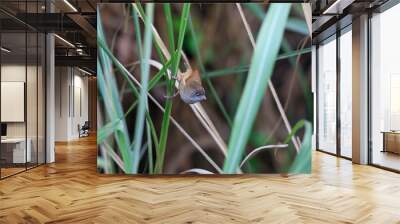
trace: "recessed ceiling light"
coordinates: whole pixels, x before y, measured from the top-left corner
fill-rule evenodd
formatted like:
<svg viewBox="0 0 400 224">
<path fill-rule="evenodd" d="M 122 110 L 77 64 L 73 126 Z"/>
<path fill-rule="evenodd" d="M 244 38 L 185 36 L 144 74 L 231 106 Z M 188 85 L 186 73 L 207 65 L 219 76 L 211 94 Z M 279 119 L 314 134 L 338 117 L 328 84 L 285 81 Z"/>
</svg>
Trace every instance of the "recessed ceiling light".
<svg viewBox="0 0 400 224">
<path fill-rule="evenodd" d="M 4 47 L 1 47 L 1 49 L 0 47 L 1 51 L 3 51 L 7 53 L 10 53 L 12 51 Z"/>
<path fill-rule="evenodd" d="M 75 45 L 74 45 L 70 42 L 60 36 L 56 34 L 53 35 L 62 41 L 66 44 L 73 48 L 75 48 Z"/>
<path fill-rule="evenodd" d="M 336 0 L 325 10 L 324 11 L 322 14 L 342 14 L 344 9 L 346 8 L 354 2 L 356 0 Z"/>
<path fill-rule="evenodd" d="M 65 4 L 67 4 L 74 12 L 78 12 L 78 10 L 67 0 L 63 0 Z"/>
<path fill-rule="evenodd" d="M 93 75 L 91 73 L 85 70 L 78 67 L 78 71 L 79 70 L 84 73 L 90 76 Z"/>
</svg>

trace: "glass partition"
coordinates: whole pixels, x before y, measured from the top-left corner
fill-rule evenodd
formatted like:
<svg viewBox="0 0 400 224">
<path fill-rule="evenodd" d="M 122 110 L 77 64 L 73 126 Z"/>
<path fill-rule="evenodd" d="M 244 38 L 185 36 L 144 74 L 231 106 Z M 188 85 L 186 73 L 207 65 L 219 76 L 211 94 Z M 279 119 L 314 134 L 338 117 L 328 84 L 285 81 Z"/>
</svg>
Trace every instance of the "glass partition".
<svg viewBox="0 0 400 224">
<path fill-rule="evenodd" d="M 349 158 L 353 157 L 352 156 L 352 38 L 351 25 L 340 37 L 340 155 Z"/>
<path fill-rule="evenodd" d="M 16 10 L 8 15 L 0 11 L 0 45 L 1 49 L 0 64 L 0 91 L 1 95 L 0 100 L 0 112 L 1 133 L 0 156 L 0 177 L 1 179 L 37 166 L 37 165 L 45 163 L 45 69 L 45 63 L 46 55 L 45 48 L 46 40 L 44 34 L 29 25 L 15 19 L 12 14 L 23 16 L 25 12 L 31 13 L 35 13 L 43 11 L 44 1 L 37 1 L 31 2 L 21 1 L 17 3 L 15 2 L 1 2 L 0 7 L 5 7 Z"/>
<path fill-rule="evenodd" d="M 46 97 L 45 95 L 46 91 L 45 90 L 46 86 L 45 81 L 46 81 L 45 76 L 46 55 L 45 48 L 46 41 L 44 33 L 38 33 L 38 63 L 37 67 L 38 71 L 37 82 L 37 95 L 38 93 L 37 100 L 38 103 L 37 108 L 37 132 L 38 130 L 37 137 L 37 161 L 39 165 L 45 163 L 46 158 L 45 147 L 46 147 L 45 142 L 45 102 Z"/>
<path fill-rule="evenodd" d="M 400 170 L 400 102 L 399 98 L 400 92 L 400 64 L 398 58 L 398 52 L 400 52 L 400 34 L 396 28 L 400 19 L 400 5 L 397 5 L 383 12 L 375 15 L 371 18 L 371 41 L 371 65 L 372 69 L 371 76 L 371 83 L 370 116 L 371 124 L 370 135 L 372 143 L 371 154 L 371 160 L 372 164 L 396 170 Z"/>
<path fill-rule="evenodd" d="M 324 151 L 331 153 L 336 153 L 336 134 L 337 130 L 336 123 L 336 79 L 337 75 L 336 68 L 336 37 L 334 36 L 325 43 L 319 45 L 317 54 L 318 54 L 318 99 L 318 149 Z"/>
<path fill-rule="evenodd" d="M 1 40 L 2 51 L 1 64 L 1 117 L 2 135 L 1 139 L 2 177 L 6 177 L 25 170 L 27 162 L 31 162 L 31 154 L 30 141 L 27 145 L 26 104 L 26 91 L 27 69 L 26 62 L 27 60 L 26 35 L 25 31 L 20 33 L 1 33 Z"/>
<path fill-rule="evenodd" d="M 27 33 L 27 51 L 28 55 L 27 68 L 27 96 L 26 100 L 27 108 L 26 106 L 27 114 L 27 139 L 28 145 L 27 150 L 30 151 L 30 159 L 27 164 L 27 168 L 33 167 L 37 165 L 38 151 L 38 143 L 37 139 L 38 125 L 38 90 L 37 86 L 38 82 L 38 51 L 37 47 L 38 43 L 38 36 L 36 32 Z"/>
</svg>

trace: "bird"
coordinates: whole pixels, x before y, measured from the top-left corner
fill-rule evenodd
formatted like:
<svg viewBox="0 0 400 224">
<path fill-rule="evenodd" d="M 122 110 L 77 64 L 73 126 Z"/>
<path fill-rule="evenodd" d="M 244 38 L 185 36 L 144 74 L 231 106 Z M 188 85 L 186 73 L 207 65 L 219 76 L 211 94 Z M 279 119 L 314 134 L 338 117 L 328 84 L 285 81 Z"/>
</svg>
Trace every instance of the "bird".
<svg viewBox="0 0 400 224">
<path fill-rule="evenodd" d="M 189 104 L 193 104 L 201 101 L 206 100 L 206 98 L 205 91 L 202 85 L 201 80 L 200 74 L 198 70 L 193 70 L 189 69 L 188 71 L 182 74 L 181 74 L 179 82 L 179 93 L 181 98 L 185 103 Z"/>
<path fill-rule="evenodd" d="M 179 93 L 181 100 L 185 102 L 187 104 L 193 104 L 202 101 L 206 100 L 206 97 L 205 90 L 202 85 L 201 81 L 201 77 L 199 71 L 195 69 L 194 71 L 190 68 L 183 73 L 179 73 L 175 79 L 178 81 L 178 91 L 177 93 L 170 97 L 165 97 L 168 98 L 174 97 Z"/>
</svg>

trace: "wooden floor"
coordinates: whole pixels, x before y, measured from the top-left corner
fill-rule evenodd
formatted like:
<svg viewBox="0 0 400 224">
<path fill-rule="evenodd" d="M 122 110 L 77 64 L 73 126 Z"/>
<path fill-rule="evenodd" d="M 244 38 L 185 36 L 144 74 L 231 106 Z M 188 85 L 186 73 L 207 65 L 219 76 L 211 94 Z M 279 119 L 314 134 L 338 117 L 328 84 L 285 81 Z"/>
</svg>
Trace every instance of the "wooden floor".
<svg viewBox="0 0 400 224">
<path fill-rule="evenodd" d="M 397 154 L 389 152 L 383 152 L 376 150 L 373 155 L 373 160 L 374 164 L 380 165 L 386 167 L 397 170 L 400 170 L 400 154 Z"/>
<path fill-rule="evenodd" d="M 154 178 L 123 176 L 104 176 L 96 174 L 96 143 L 94 138 L 87 138 L 79 142 L 57 145 L 57 163 L 40 167 L 0 181 L 0 223 L 173 223 L 381 223 L 400 223 L 400 175 L 372 167 L 353 165 L 348 161 L 321 153 L 313 153 L 313 175 L 304 175 L 285 178 L 278 176 L 266 176 L 216 177 L 210 178 L 204 177 L 182 178 L 174 177 Z"/>
<path fill-rule="evenodd" d="M 25 167 L 21 168 L 17 167 L 19 168 L 15 168 L 11 167 L 12 168 L 1 168 L 1 176 L 2 178 L 5 177 L 21 172 L 25 171 L 26 170 Z"/>
</svg>

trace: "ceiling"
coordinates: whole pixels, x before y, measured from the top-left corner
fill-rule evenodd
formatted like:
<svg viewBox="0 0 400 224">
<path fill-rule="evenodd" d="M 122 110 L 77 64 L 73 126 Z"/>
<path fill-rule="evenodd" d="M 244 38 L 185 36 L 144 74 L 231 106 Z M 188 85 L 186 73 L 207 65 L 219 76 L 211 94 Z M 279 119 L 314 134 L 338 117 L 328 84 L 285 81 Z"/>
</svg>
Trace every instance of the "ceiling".
<svg viewBox="0 0 400 224">
<path fill-rule="evenodd" d="M 29 32 L 39 33 L 48 32 L 56 33 L 55 43 L 56 65 L 71 65 L 81 67 L 95 73 L 96 67 L 96 57 L 97 53 L 96 36 L 96 4 L 100 1 L 90 0 L 51 0 L 46 7 L 45 0 L 0 0 L 0 25 L 4 40 L 2 44 L 13 51 L 7 54 L 8 57 L 15 56 L 15 58 L 20 58 L 26 54 L 25 49 L 25 35 L 16 34 L 28 32 L 27 37 L 30 36 Z M 37 47 L 29 44 L 27 48 L 29 59 Z"/>
<path fill-rule="evenodd" d="M 61 66 L 72 62 L 77 66 L 85 66 L 89 69 L 95 71 L 96 69 L 96 57 L 97 53 L 96 36 L 96 4 L 102 2 L 121 2 L 113 0 L 51 0 L 49 5 L 45 5 L 46 0 L 1 0 L 0 5 L 0 24 L 3 32 L 17 33 L 26 30 L 44 32 L 55 32 L 60 38 L 55 38 L 56 50 L 56 63 Z M 351 17 L 379 6 L 388 0 L 311 0 L 313 16 L 313 40 L 317 41 L 327 35 L 335 31 L 337 24 L 346 25 L 346 19 L 351 22 Z M 23 42 L 17 38 L 12 38 L 11 35 L 4 38 L 9 38 L 15 42 L 12 47 L 16 49 L 15 53 L 22 51 Z M 31 50 L 28 46 L 28 55 Z M 51 7 L 53 13 L 49 13 Z"/>
<path fill-rule="evenodd" d="M 387 2 L 389 0 L 312 0 L 312 11 L 313 15 L 312 19 L 313 33 L 313 44 L 317 43 L 331 35 L 335 33 L 337 29 L 341 29 L 350 24 L 351 24 L 353 17 L 369 11 L 372 11 Z"/>
</svg>

